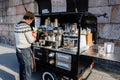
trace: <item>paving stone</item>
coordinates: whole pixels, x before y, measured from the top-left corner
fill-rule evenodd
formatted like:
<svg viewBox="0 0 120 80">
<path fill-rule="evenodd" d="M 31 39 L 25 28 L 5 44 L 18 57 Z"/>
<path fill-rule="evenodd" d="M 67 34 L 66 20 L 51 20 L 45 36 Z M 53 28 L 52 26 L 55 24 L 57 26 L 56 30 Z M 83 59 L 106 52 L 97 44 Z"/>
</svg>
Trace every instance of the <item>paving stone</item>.
<svg viewBox="0 0 120 80">
<path fill-rule="evenodd" d="M 101 80 L 118 80 L 113 78 L 108 77 L 104 77 L 104 75 Z"/>
<path fill-rule="evenodd" d="M 9 7 L 7 10 L 7 15 L 16 15 L 16 7 Z"/>
<path fill-rule="evenodd" d="M 98 74 L 97 74 L 93 71 L 90 76 L 89 76 L 87 80 L 101 80 L 102 76 Z"/>
<path fill-rule="evenodd" d="M 109 5 L 115 5 L 120 4 L 120 0 L 107 0 L 109 1 Z"/>
<path fill-rule="evenodd" d="M 19 14 L 24 14 L 26 12 L 23 5 L 20 5 L 16 6 L 16 12 L 17 16 Z"/>
<path fill-rule="evenodd" d="M 88 0 L 89 2 L 89 7 L 94 7 L 103 6 L 107 6 L 108 4 L 108 0 Z"/>
<path fill-rule="evenodd" d="M 112 14 L 111 18 L 111 22 L 114 23 L 120 23 L 120 5 L 116 5 L 118 6 L 113 6 L 112 11 L 112 13 L 111 16 Z"/>
<path fill-rule="evenodd" d="M 104 16 L 98 17 L 97 16 L 98 21 L 97 19 L 98 23 L 110 23 L 111 16 L 111 12 L 112 8 L 110 5 L 109 7 L 107 6 L 103 7 L 99 7 L 89 8 L 88 11 L 96 15 L 100 15 L 106 13 L 107 13 L 107 17 L 102 17 Z"/>
</svg>

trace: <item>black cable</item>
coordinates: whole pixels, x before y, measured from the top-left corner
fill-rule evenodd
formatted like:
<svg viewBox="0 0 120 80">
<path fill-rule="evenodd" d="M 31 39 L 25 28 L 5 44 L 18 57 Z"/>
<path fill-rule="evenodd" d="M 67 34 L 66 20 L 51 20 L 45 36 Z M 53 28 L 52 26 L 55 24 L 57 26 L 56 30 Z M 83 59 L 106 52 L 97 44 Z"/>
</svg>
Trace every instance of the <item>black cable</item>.
<svg viewBox="0 0 120 80">
<path fill-rule="evenodd" d="M 104 14 L 93 14 L 97 17 L 101 17 L 108 18 L 108 14 L 106 13 L 102 13 Z"/>
<path fill-rule="evenodd" d="M 25 1 L 21 0 L 22 2 L 22 4 L 26 12 L 28 11 L 26 8 L 24 4 L 24 2 Z"/>
</svg>

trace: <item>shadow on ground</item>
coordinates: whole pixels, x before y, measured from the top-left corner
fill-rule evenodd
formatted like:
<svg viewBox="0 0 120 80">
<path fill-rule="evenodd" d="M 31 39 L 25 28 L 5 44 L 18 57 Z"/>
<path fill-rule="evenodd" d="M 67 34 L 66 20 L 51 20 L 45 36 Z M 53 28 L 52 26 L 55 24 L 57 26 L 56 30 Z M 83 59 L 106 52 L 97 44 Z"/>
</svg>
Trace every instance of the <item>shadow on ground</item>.
<svg viewBox="0 0 120 80">
<path fill-rule="evenodd" d="M 12 80 L 18 80 L 18 71 L 19 73 L 18 66 L 18 61 L 17 63 L 16 55 L 13 53 L 2 53 L 4 54 L 0 54 L 0 76 L 1 80 L 9 80 L 7 79 Z"/>
<path fill-rule="evenodd" d="M 16 55 L 15 53 L 4 53 L 0 54 L 0 80 L 19 80 L 19 75 L 18 74 L 19 70 L 19 66 Z M 36 71 L 35 73 L 34 71 L 32 75 L 33 79 L 34 80 L 42 80 L 41 77 L 41 72 L 40 71 Z"/>
</svg>

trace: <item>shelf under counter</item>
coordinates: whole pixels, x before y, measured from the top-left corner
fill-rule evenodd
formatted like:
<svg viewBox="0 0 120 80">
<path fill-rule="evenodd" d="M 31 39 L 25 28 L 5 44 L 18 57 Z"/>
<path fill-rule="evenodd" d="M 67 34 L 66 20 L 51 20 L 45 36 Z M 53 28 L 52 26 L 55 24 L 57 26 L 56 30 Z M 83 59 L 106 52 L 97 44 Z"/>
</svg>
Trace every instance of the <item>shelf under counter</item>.
<svg viewBox="0 0 120 80">
<path fill-rule="evenodd" d="M 42 48 L 54 51 L 60 52 L 68 54 L 76 55 L 77 53 L 77 51 L 70 50 L 66 49 L 66 50 L 62 48 L 57 48 L 57 49 L 45 46 L 41 46 L 40 48 Z"/>
<path fill-rule="evenodd" d="M 39 54 L 35 56 L 38 58 L 42 58 L 41 59 L 37 61 L 38 66 L 39 65 L 43 64 L 44 68 L 46 65 L 47 70 L 48 68 L 54 71 L 68 76 L 73 77 L 77 75 L 82 75 L 86 69 L 90 68 L 89 66 L 91 65 L 93 60 L 91 59 L 93 58 L 89 58 L 84 56 L 79 56 L 78 58 L 77 54 L 77 50 L 75 51 L 70 51 L 70 49 L 64 50 L 62 49 L 64 48 L 57 48 L 57 49 L 49 47 L 50 46 L 41 46 L 36 48 L 40 50 L 35 53 L 37 54 Z M 50 64 L 50 62 L 49 64 L 50 60 L 54 60 L 55 62 L 54 64 Z M 54 54 L 53 55 L 51 58 L 50 54 Z M 37 53 L 41 53 L 43 54 L 38 55 L 40 54 Z M 79 57 L 79 62 L 78 60 Z"/>
<path fill-rule="evenodd" d="M 46 46 L 42 46 L 39 48 L 42 48 L 54 51 L 60 52 L 73 55 L 77 55 L 77 49 L 73 49 L 65 48 L 57 48 L 57 49 Z M 82 49 L 81 51 L 80 49 L 80 53 L 82 53 L 86 51 L 86 49 Z"/>
<path fill-rule="evenodd" d="M 99 56 L 98 49 L 97 47 L 100 45 L 94 45 L 91 47 L 86 51 L 80 54 L 85 56 L 92 57 L 101 59 L 108 60 L 118 62 L 120 62 L 120 47 L 115 47 L 114 49 L 114 53 L 106 53 L 105 56 Z"/>
</svg>

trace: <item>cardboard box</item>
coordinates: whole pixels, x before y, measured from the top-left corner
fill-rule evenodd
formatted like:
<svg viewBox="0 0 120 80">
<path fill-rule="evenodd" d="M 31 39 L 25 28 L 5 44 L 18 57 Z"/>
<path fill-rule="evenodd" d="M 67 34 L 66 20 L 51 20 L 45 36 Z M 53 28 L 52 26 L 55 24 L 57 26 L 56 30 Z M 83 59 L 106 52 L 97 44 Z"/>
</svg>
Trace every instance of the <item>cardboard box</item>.
<svg viewBox="0 0 120 80">
<path fill-rule="evenodd" d="M 92 33 L 88 33 L 87 35 L 86 33 L 86 41 L 87 45 L 92 46 L 93 44 Z"/>
</svg>

